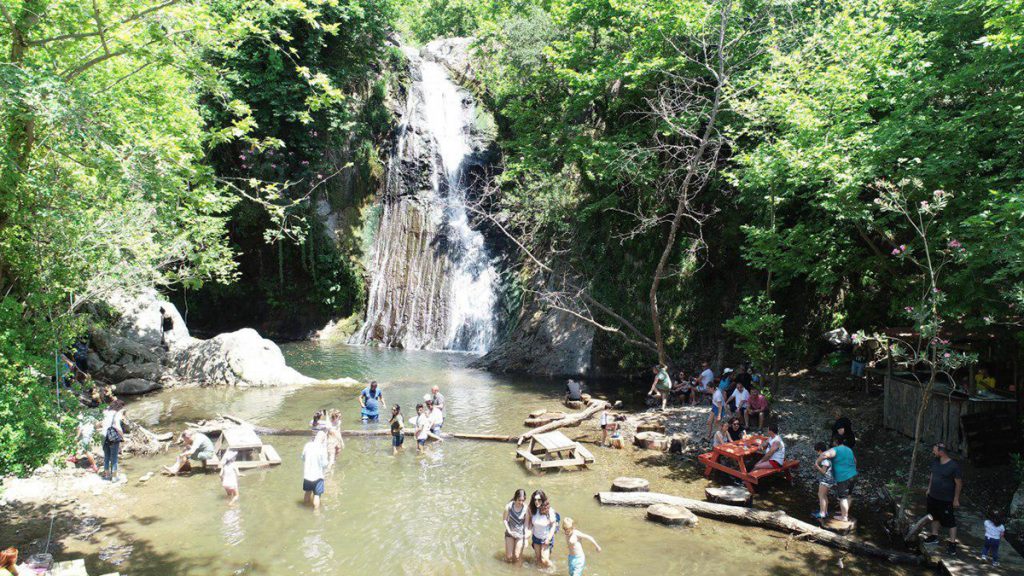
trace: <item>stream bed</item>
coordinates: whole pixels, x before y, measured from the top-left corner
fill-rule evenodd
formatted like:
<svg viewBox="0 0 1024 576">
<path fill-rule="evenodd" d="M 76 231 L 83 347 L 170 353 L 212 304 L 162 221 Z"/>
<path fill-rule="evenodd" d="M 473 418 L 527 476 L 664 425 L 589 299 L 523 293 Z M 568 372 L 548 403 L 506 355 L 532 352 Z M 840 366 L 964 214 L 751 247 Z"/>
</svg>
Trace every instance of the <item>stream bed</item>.
<svg viewBox="0 0 1024 576">
<path fill-rule="evenodd" d="M 601 554 L 587 547 L 588 574 L 602 576 L 638 574 L 714 575 L 759 574 L 908 574 L 916 572 L 849 556 L 840 570 L 838 552 L 775 533 L 702 519 L 695 528 L 669 528 L 644 521 L 644 510 L 599 506 L 592 495 L 609 487 L 614 476 L 637 475 L 650 479 L 652 490 L 700 498 L 707 483 L 695 465 L 667 466 L 663 457 L 592 447 L 597 463 L 587 470 L 536 475 L 515 460 L 513 444 L 457 440 L 432 445 L 426 455 L 415 454 L 415 441 L 407 441 L 403 452 L 393 457 L 389 437 L 350 438 L 327 482 L 320 512 L 302 506 L 300 454 L 305 437 L 265 437 L 283 457 L 282 466 L 243 472 L 240 503 L 229 508 L 216 474 L 171 478 L 157 476 L 142 485 L 135 480 L 173 459 L 170 455 L 130 458 L 122 465 L 130 480 L 124 488 L 89 504 L 92 513 L 102 518 L 103 529 L 87 541 L 66 541 L 65 552 L 85 554 L 96 575 L 116 569 L 132 576 L 197 575 L 496 575 L 537 573 L 529 562 L 520 568 L 504 564 L 501 512 L 516 488 L 545 489 L 559 514 L 575 518 L 579 528 L 595 537 L 605 550 Z M 306 374 L 320 378 L 347 376 L 381 382 L 387 404 L 400 403 L 407 419 L 432 385 L 439 385 L 447 400 L 446 430 L 485 433 L 519 433 L 526 413 L 537 408 L 560 409 L 561 385 L 551 381 L 496 375 L 465 367 L 474 357 L 455 353 L 409 352 L 317 343 L 295 343 L 282 347 L 291 365 Z M 317 408 L 341 408 L 344 429 L 360 428 L 357 388 L 311 386 L 291 389 L 180 389 L 161 392 L 128 404 L 129 415 L 157 429 L 181 429 L 184 423 L 227 412 L 268 427 L 304 428 Z M 556 538 L 553 573 L 566 574 L 566 543 L 560 533 Z M 99 550 L 121 551 L 115 568 Z M 585 432 L 586 428 L 571 429 L 570 436 Z"/>
</svg>

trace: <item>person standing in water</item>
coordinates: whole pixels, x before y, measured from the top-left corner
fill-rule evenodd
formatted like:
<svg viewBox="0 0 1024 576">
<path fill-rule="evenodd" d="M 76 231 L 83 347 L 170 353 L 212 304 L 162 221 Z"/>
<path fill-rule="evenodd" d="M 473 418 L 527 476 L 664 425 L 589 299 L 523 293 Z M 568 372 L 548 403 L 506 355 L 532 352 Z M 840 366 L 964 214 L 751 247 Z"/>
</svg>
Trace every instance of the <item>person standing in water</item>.
<svg viewBox="0 0 1024 576">
<path fill-rule="evenodd" d="M 583 576 L 586 560 L 582 544 L 584 540 L 589 541 L 599 553 L 601 548 L 594 538 L 580 531 L 575 529 L 574 520 L 567 516 L 562 522 L 562 526 L 568 545 L 568 566 L 569 576 Z"/>
<path fill-rule="evenodd" d="M 431 397 L 430 399 L 434 407 L 435 407 L 443 411 L 445 410 L 445 398 L 443 394 L 441 394 L 438 385 L 433 385 L 431 392 Z"/>
<path fill-rule="evenodd" d="M 506 505 L 503 515 L 503 522 L 505 530 L 505 562 L 521 564 L 526 541 L 526 519 L 528 512 L 528 508 L 526 504 L 526 492 L 522 489 L 517 489 L 511 501 Z"/>
<path fill-rule="evenodd" d="M 341 431 L 341 415 L 339 410 L 335 409 L 331 409 L 328 413 L 329 417 L 326 431 L 328 435 L 327 448 L 328 446 L 329 465 L 333 466 L 341 450 L 345 448 L 344 440 Z"/>
<path fill-rule="evenodd" d="M 314 439 L 307 443 L 302 451 L 304 504 L 313 505 L 314 511 L 320 507 L 320 501 L 325 489 L 325 470 L 328 466 L 327 441 L 327 434 L 323 431 L 317 431 Z"/>
<path fill-rule="evenodd" d="M 553 548 L 555 534 L 558 528 L 559 517 L 551 506 L 547 496 L 542 490 L 537 490 L 532 495 L 527 518 L 527 529 L 532 533 L 532 546 L 534 550 L 536 563 L 543 568 L 551 568 L 550 555 Z"/>
<path fill-rule="evenodd" d="M 404 425 L 400 405 L 395 404 L 392 409 L 392 414 L 389 423 L 392 436 L 393 455 L 397 455 L 404 442 Z"/>
<path fill-rule="evenodd" d="M 239 499 L 239 480 L 240 474 L 236 459 L 238 453 L 232 450 L 228 450 L 223 457 L 222 468 L 220 472 L 220 476 L 222 480 L 222 485 L 229 499 L 228 504 L 234 504 Z"/>
<path fill-rule="evenodd" d="M 365 422 L 375 422 L 379 421 L 379 407 L 387 408 L 382 392 L 378 387 L 378 383 L 375 380 L 370 382 L 368 387 L 363 389 L 360 395 L 359 400 L 361 407 L 361 419 Z"/>
</svg>

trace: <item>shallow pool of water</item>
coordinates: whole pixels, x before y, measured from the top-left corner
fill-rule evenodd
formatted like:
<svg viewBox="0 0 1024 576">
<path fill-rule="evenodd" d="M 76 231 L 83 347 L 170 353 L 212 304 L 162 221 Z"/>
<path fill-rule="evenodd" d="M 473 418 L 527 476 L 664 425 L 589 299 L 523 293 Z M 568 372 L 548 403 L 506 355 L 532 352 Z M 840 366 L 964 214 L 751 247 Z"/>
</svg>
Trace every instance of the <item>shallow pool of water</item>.
<svg viewBox="0 0 1024 576">
<path fill-rule="evenodd" d="M 158 476 L 141 486 L 134 480 L 168 462 L 169 456 L 131 459 L 124 465 L 131 482 L 95 512 L 108 518 L 103 540 L 84 546 L 91 564 L 108 572 L 112 567 L 95 556 L 96 549 L 119 543 L 133 546 L 120 572 L 140 576 L 175 574 L 327 575 L 498 575 L 535 573 L 532 565 L 516 568 L 503 563 L 501 511 L 516 488 L 546 490 L 560 515 L 574 517 L 580 529 L 594 536 L 605 549 L 599 554 L 588 548 L 588 575 L 657 574 L 839 574 L 836 552 L 764 531 L 705 520 L 693 529 L 670 529 L 644 521 L 643 510 L 600 507 L 592 495 L 608 488 L 612 479 L 625 473 L 645 475 L 655 489 L 699 498 L 706 483 L 694 470 L 665 467 L 657 458 L 636 460 L 633 451 L 592 448 L 598 462 L 587 471 L 530 474 L 515 460 L 513 444 L 455 440 L 433 445 L 426 455 L 417 455 L 412 440 L 397 457 L 391 454 L 389 437 L 346 438 L 346 447 L 330 476 L 320 512 L 302 506 L 300 454 L 305 437 L 267 437 L 283 458 L 282 466 L 243 474 L 239 505 L 228 507 L 216 475 L 169 478 Z M 346 376 L 380 381 L 388 404 L 400 403 L 407 418 L 432 385 L 439 385 L 447 400 L 446 430 L 485 433 L 519 433 L 526 413 L 538 407 L 560 409 L 558 382 L 495 375 L 464 367 L 473 357 L 457 354 L 395 351 L 301 342 L 283 347 L 291 365 L 317 378 Z M 316 408 L 341 408 L 345 429 L 359 428 L 358 389 L 313 386 L 283 390 L 180 389 L 162 392 L 130 404 L 129 414 L 159 429 L 180 429 L 184 423 L 227 412 L 268 427 L 304 428 Z M 847 573 L 890 573 L 891 567 L 847 557 Z M 559 534 L 553 556 L 556 573 L 566 574 L 566 544 Z"/>
</svg>

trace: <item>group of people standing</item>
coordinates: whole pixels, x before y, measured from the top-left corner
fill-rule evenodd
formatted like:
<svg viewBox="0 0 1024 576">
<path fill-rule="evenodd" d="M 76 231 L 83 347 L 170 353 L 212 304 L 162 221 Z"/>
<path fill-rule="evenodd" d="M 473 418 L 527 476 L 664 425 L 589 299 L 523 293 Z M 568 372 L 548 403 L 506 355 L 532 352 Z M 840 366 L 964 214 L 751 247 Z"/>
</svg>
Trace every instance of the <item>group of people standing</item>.
<svg viewBox="0 0 1024 576">
<path fill-rule="evenodd" d="M 568 570 L 570 576 L 582 576 L 586 561 L 585 553 L 582 545 L 583 541 L 589 541 L 599 553 L 601 548 L 594 538 L 576 529 L 574 520 L 569 517 L 563 518 L 554 510 L 546 493 L 542 490 L 535 490 L 527 503 L 525 489 L 517 489 L 505 508 L 503 518 L 506 562 L 520 564 L 523 560 L 523 555 L 528 539 L 534 552 L 535 563 L 541 568 L 546 569 L 552 566 L 551 557 L 557 532 L 561 529 L 568 545 Z"/>
</svg>

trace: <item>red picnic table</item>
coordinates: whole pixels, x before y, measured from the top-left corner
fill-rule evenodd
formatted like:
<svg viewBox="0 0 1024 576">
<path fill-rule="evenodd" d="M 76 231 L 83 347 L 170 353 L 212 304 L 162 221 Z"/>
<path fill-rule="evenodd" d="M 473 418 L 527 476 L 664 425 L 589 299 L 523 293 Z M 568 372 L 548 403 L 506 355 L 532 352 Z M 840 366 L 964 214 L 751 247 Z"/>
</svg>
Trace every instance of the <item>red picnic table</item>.
<svg viewBox="0 0 1024 576">
<path fill-rule="evenodd" d="M 760 479 L 778 473 L 783 473 L 788 481 L 792 482 L 791 469 L 798 467 L 799 463 L 795 460 L 786 460 L 781 468 L 759 469 L 748 471 L 746 466 L 745 459 L 757 453 L 763 446 L 767 444 L 768 438 L 761 435 L 753 435 L 742 439 L 722 444 L 716 447 L 710 452 L 702 454 L 698 457 L 699 461 L 705 464 L 705 476 L 710 477 L 712 470 L 718 470 L 742 480 L 747 489 L 753 494 L 755 490 L 755 486 Z M 722 460 L 726 461 L 731 460 L 735 461 L 735 466 L 726 465 Z"/>
</svg>

